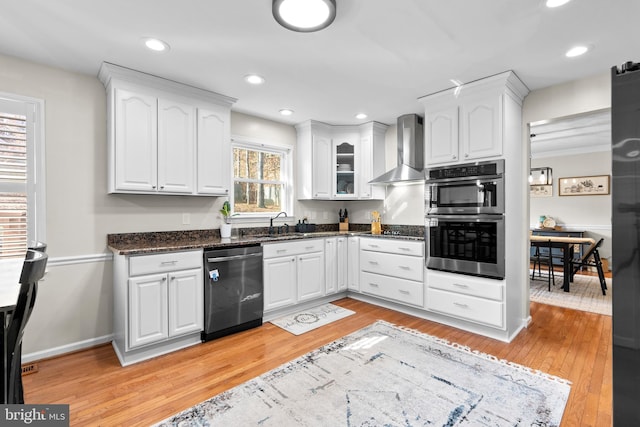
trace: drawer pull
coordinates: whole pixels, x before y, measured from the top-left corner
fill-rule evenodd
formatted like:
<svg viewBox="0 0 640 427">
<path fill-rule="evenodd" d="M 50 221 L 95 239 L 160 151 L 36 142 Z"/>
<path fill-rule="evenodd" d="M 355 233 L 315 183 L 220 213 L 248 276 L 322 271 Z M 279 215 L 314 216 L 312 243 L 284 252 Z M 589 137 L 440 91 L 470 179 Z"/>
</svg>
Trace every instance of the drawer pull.
<svg viewBox="0 0 640 427">
<path fill-rule="evenodd" d="M 170 261 L 165 261 L 161 262 L 161 265 L 174 265 L 178 263 L 178 261 L 177 260 L 174 260 Z"/>
<path fill-rule="evenodd" d="M 305 250 L 309 250 L 314 249 L 314 246 L 309 246 L 305 247 Z"/>
<path fill-rule="evenodd" d="M 377 248 L 380 246 L 373 244 L 369 244 L 368 246 L 372 248 Z"/>
<path fill-rule="evenodd" d="M 461 308 L 468 308 L 470 307 L 466 304 L 455 302 L 453 304 L 458 307 Z"/>
<path fill-rule="evenodd" d="M 453 283 L 453 286 L 460 288 L 466 289 L 470 287 L 469 286 L 465 284 Z"/>
<path fill-rule="evenodd" d="M 283 253 L 287 252 L 287 249 L 279 249 L 275 251 L 278 253 Z"/>
<path fill-rule="evenodd" d="M 378 265 L 379 263 L 376 261 L 369 261 L 370 264 L 374 265 Z"/>
<path fill-rule="evenodd" d="M 399 266 L 400 269 L 407 270 L 411 270 L 411 267 L 407 266 Z"/>
<path fill-rule="evenodd" d="M 369 284 L 370 286 L 378 288 L 379 286 L 379 285 L 375 283 L 371 283 L 371 281 Z"/>
<path fill-rule="evenodd" d="M 403 289 L 399 290 L 399 293 L 406 295 L 410 295 L 410 292 L 406 290 L 401 290 Z"/>
<path fill-rule="evenodd" d="M 399 247 L 400 250 L 407 251 L 411 251 L 411 248 L 403 247 Z"/>
</svg>

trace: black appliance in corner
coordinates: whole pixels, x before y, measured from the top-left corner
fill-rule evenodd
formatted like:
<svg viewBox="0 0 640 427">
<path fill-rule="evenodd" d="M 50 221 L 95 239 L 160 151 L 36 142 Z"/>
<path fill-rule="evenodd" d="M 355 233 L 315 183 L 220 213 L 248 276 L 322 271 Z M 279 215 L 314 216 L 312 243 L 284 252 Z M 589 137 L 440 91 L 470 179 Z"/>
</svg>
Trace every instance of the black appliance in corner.
<svg viewBox="0 0 640 427">
<path fill-rule="evenodd" d="M 263 268 L 262 259 L 263 252 L 261 245 L 247 245 L 249 246 L 227 247 L 204 250 L 204 330 L 201 335 L 202 341 L 207 341 L 262 325 L 264 301 L 263 292 Z"/>
<path fill-rule="evenodd" d="M 637 401 L 640 394 L 640 63 L 627 62 L 620 67 L 612 67 L 612 102 L 611 106 L 612 132 L 612 233 L 613 281 L 616 290 L 612 292 L 613 304 L 613 421 L 615 426 L 625 426 L 640 425 L 640 406 Z"/>
</svg>

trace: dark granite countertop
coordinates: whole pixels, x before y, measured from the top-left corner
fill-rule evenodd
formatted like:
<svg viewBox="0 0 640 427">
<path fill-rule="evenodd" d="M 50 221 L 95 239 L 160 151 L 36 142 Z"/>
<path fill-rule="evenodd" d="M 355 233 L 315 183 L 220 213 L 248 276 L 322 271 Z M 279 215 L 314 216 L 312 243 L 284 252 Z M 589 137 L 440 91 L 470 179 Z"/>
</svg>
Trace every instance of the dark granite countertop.
<svg viewBox="0 0 640 427">
<path fill-rule="evenodd" d="M 340 232 L 336 230 L 326 229 L 314 232 L 304 233 L 293 233 L 268 235 L 263 229 L 242 229 L 240 236 L 227 239 L 220 238 L 219 229 L 137 233 L 107 234 L 107 244 L 110 250 L 119 255 L 129 255 L 146 254 L 207 248 L 216 248 L 279 242 L 311 238 L 321 238 L 335 236 L 365 236 L 369 237 L 411 240 L 423 240 L 422 227 L 409 226 L 402 230 L 408 234 L 403 234 L 398 228 L 404 226 L 394 226 L 395 230 L 384 230 L 389 234 L 371 235 L 368 227 L 354 226 L 352 230 Z"/>
</svg>

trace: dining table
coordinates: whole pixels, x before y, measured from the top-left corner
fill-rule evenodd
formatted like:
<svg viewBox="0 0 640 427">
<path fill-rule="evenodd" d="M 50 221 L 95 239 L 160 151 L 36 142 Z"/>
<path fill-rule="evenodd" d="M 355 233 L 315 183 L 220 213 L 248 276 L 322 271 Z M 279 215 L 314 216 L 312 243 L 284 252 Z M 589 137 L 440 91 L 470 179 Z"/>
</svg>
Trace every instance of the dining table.
<svg viewBox="0 0 640 427">
<path fill-rule="evenodd" d="M 563 284 L 562 289 L 566 292 L 570 292 L 570 283 L 572 280 L 572 261 L 574 257 L 576 245 L 595 245 L 596 241 L 592 238 L 582 237 L 556 236 L 529 235 L 531 246 L 536 247 L 546 246 L 550 244 L 552 248 L 560 248 L 563 253 L 562 259 L 563 265 Z"/>
</svg>

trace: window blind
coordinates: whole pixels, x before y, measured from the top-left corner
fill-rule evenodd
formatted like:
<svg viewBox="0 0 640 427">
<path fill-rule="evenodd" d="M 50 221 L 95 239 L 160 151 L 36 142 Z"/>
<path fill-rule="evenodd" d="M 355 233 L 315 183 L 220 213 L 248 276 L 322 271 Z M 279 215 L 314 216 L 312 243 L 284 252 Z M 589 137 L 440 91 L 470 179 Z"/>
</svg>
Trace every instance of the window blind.
<svg viewBox="0 0 640 427">
<path fill-rule="evenodd" d="M 27 246 L 27 154 L 26 116 L 0 112 L 0 259 L 24 256 L 24 251 Z"/>
</svg>

